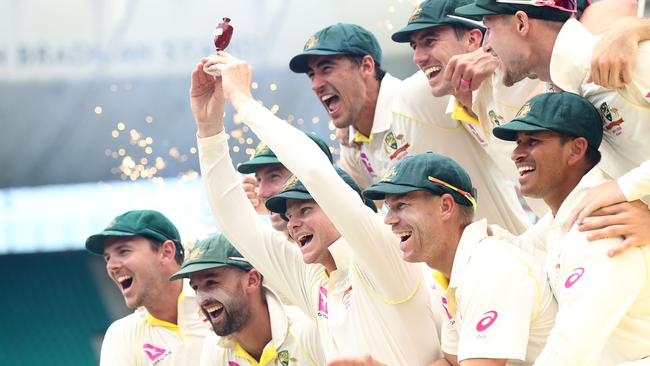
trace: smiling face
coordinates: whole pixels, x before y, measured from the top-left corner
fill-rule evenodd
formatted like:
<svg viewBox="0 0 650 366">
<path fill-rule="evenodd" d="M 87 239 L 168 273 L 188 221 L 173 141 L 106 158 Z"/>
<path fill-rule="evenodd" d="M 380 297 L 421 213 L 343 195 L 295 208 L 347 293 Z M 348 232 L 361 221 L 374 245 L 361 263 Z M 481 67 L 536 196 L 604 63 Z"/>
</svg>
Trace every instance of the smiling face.
<svg viewBox="0 0 650 366">
<path fill-rule="evenodd" d="M 329 55 L 327 56 L 313 56 L 309 58 L 307 74 L 311 81 L 312 89 L 332 119 L 334 125 L 338 128 L 344 128 L 356 125 L 364 118 L 364 114 L 372 103 L 372 111 L 374 111 L 374 100 L 370 97 L 368 89 L 369 78 L 374 78 L 374 62 L 370 62 L 364 58 L 360 66 L 348 57 L 343 55 Z M 371 60 L 371 56 L 364 56 Z"/>
<path fill-rule="evenodd" d="M 528 197 L 543 198 L 546 202 L 549 197 L 553 197 L 560 187 L 564 186 L 565 169 L 567 169 L 567 160 L 570 153 L 571 145 L 562 142 L 561 134 L 554 132 L 518 132 L 517 137 L 517 145 L 512 154 L 511 158 L 515 163 L 519 172 L 519 181 L 523 195 Z"/>
<path fill-rule="evenodd" d="M 439 97 L 451 94 L 454 88 L 443 76 L 447 64 L 452 56 L 470 52 L 477 48 L 480 43 L 480 38 L 476 46 L 472 46 L 466 33 L 460 40 L 457 36 L 453 27 L 449 26 L 437 26 L 437 27 L 420 30 L 413 32 L 410 43 L 413 50 L 413 63 L 419 67 L 427 77 L 434 96 Z"/>
<path fill-rule="evenodd" d="M 530 78 L 538 78 L 528 70 L 528 66 L 523 53 L 524 47 L 524 43 L 517 33 L 517 25 L 513 15 L 492 15 L 483 17 L 483 22 L 487 30 L 483 47 L 486 52 L 490 52 L 498 58 L 500 62 L 499 67 L 502 73 L 502 83 L 506 86 L 511 86 L 527 77 Z"/>
<path fill-rule="evenodd" d="M 320 263 L 326 266 L 334 262 L 328 248 L 333 243 L 340 238 L 340 235 L 332 223 L 316 202 L 312 200 L 297 200 L 289 199 L 287 202 L 287 209 L 285 215 L 289 220 L 287 226 L 289 234 L 299 246 L 305 263 Z"/>
<path fill-rule="evenodd" d="M 433 194 L 428 191 L 419 190 L 400 195 L 386 194 L 385 201 L 389 209 L 385 217 L 385 223 L 391 226 L 393 232 L 400 240 L 399 247 L 403 254 L 403 259 L 408 262 L 425 262 L 429 263 L 437 257 L 441 257 L 439 253 L 447 247 L 441 246 L 439 241 L 442 224 L 440 217 L 439 203 L 440 197 Z"/>
<path fill-rule="evenodd" d="M 116 284 L 124 297 L 127 307 L 132 308 L 153 304 L 169 282 L 162 271 L 161 254 L 159 250 L 155 250 L 152 243 L 146 238 L 139 236 L 131 237 L 110 237 L 106 239 L 104 253 L 108 275 Z"/>
<path fill-rule="evenodd" d="M 272 164 L 261 166 L 255 173 L 258 185 L 258 197 L 264 202 L 269 198 L 281 192 L 283 185 L 287 179 L 291 176 L 291 172 L 281 164 Z M 281 218 L 280 214 L 276 213 L 270 212 L 271 223 L 274 229 L 278 231 L 286 231 L 286 222 Z"/>
<path fill-rule="evenodd" d="M 220 336 L 226 336 L 243 329 L 250 317 L 250 308 L 249 299 L 245 291 L 248 276 L 248 272 L 232 267 L 218 267 L 204 270 L 190 274 L 190 286 L 196 291 L 196 299 L 202 311 L 210 322 L 215 333 Z"/>
</svg>

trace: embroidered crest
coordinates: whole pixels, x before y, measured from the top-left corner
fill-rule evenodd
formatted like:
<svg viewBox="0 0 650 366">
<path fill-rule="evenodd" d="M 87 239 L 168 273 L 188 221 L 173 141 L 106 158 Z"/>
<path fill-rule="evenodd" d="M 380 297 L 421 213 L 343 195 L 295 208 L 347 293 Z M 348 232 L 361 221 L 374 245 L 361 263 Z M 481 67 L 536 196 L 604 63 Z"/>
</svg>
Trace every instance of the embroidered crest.
<svg viewBox="0 0 650 366">
<path fill-rule="evenodd" d="M 386 136 L 385 139 L 385 143 L 393 149 L 397 149 L 398 148 L 397 143 L 397 141 L 393 132 L 389 132 Z"/>
<path fill-rule="evenodd" d="M 384 175 L 381 180 L 384 181 L 390 181 L 395 177 L 397 173 L 395 168 L 394 166 L 390 168 L 389 168 Z"/>
<path fill-rule="evenodd" d="M 530 103 L 526 103 L 526 104 L 521 107 L 521 108 L 517 113 L 515 117 L 516 118 L 525 117 L 530 111 L 532 107 Z"/>
<path fill-rule="evenodd" d="M 307 41 L 304 46 L 304 51 L 305 51 L 312 48 L 317 44 L 319 40 L 315 36 L 311 36 Z"/>
<path fill-rule="evenodd" d="M 261 144 L 260 142 L 256 148 L 254 156 L 257 156 L 264 152 L 267 148 L 267 146 L 265 143 L 261 142 Z"/>
<path fill-rule="evenodd" d="M 294 175 L 293 175 L 287 179 L 282 188 L 283 191 L 288 189 L 293 188 L 298 181 L 298 178 Z"/>
<path fill-rule="evenodd" d="M 193 260 L 198 258 L 203 255 L 204 251 L 204 249 L 200 248 L 193 248 L 190 252 L 188 256 L 187 260 Z"/>
<path fill-rule="evenodd" d="M 286 366 L 288 366 L 289 362 L 289 354 L 287 350 L 283 350 L 278 353 L 278 360 L 279 360 L 281 365 Z"/>
<path fill-rule="evenodd" d="M 414 10 L 410 17 L 408 21 L 408 23 L 410 23 L 416 20 L 420 17 L 422 10 L 421 6 L 419 4 Z"/>
<path fill-rule="evenodd" d="M 503 122 L 504 118 L 501 116 L 497 115 L 497 114 L 494 110 L 490 110 L 488 114 L 491 122 L 495 125 L 500 127 Z"/>
<path fill-rule="evenodd" d="M 600 106 L 599 110 L 601 115 L 604 119 L 605 124 L 604 127 L 605 131 L 613 133 L 617 136 L 621 134 L 623 129 L 622 124 L 624 123 L 624 119 L 619 116 L 618 108 L 614 107 L 610 107 L 605 101 Z"/>
</svg>

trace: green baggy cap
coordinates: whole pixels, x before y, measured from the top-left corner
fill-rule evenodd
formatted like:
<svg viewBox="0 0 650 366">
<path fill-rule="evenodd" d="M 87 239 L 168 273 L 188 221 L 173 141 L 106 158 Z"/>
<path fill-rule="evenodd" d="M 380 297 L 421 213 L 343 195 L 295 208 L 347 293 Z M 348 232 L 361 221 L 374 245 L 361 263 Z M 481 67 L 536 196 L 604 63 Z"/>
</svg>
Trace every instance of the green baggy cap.
<svg viewBox="0 0 650 366">
<path fill-rule="evenodd" d="M 488 15 L 514 14 L 518 11 L 524 11 L 529 17 L 544 20 L 563 22 L 567 20 L 572 16 L 573 12 L 560 9 L 548 6 L 538 6 L 532 5 L 533 1 L 529 5 L 518 3 L 516 4 L 504 2 L 499 2 L 495 0 L 475 0 L 474 3 L 456 8 L 455 12 L 457 15 L 476 18 Z M 572 1 L 576 0 L 555 0 L 558 2 Z"/>
<path fill-rule="evenodd" d="M 407 157 L 399 162 L 382 177 L 381 181 L 368 187 L 363 193 L 365 197 L 375 200 L 383 200 L 387 194 L 399 195 L 420 190 L 427 190 L 436 195 L 451 194 L 456 203 L 467 206 L 473 206 L 476 210 L 476 191 L 467 172 L 454 160 L 445 156 L 431 152 L 426 152 Z"/>
<path fill-rule="evenodd" d="M 284 215 L 288 206 L 286 202 L 288 199 L 301 200 L 314 200 L 300 180 L 298 180 L 296 176 L 291 176 L 285 183 L 281 192 L 267 200 L 265 204 L 269 211 L 281 214 L 281 217 L 286 221 L 287 219 Z M 369 207 L 375 212 L 377 212 L 377 208 L 373 201 L 365 198 L 362 194 L 360 187 L 356 183 L 347 173 L 337 166 L 336 170 L 338 174 L 354 191 L 358 193 L 365 205 Z"/>
<path fill-rule="evenodd" d="M 529 100 L 519 111 L 512 121 L 493 129 L 493 134 L 499 139 L 511 141 L 516 141 L 518 132 L 555 131 L 572 137 L 584 137 L 592 147 L 598 149 L 602 140 L 603 132 L 603 120 L 597 109 L 586 99 L 576 94 L 565 92 L 560 93 L 546 93 L 538 95 Z"/>
<path fill-rule="evenodd" d="M 391 37 L 393 41 L 401 43 L 408 43 L 412 33 L 419 30 L 431 28 L 444 25 L 459 25 L 471 29 L 477 28 L 482 30 L 483 26 L 480 22 L 460 17 L 454 15 L 454 10 L 458 7 L 472 3 L 472 0 L 427 0 L 418 5 L 410 17 L 406 26 L 394 33 Z"/>
<path fill-rule="evenodd" d="M 147 237 L 162 242 L 168 240 L 172 240 L 176 245 L 176 252 L 183 255 L 183 248 L 178 230 L 171 221 L 160 212 L 152 210 L 136 210 L 129 211 L 116 217 L 102 232 L 91 236 L 87 239 L 85 245 L 87 250 L 95 254 L 103 255 L 105 240 L 109 237 L 121 237 L 140 236 Z"/>
<path fill-rule="evenodd" d="M 293 57 L 290 61 L 289 68 L 296 73 L 306 73 L 308 70 L 308 59 L 312 56 L 337 55 L 350 55 L 363 56 L 368 55 L 372 56 L 377 65 L 381 65 L 381 48 L 377 40 L 373 34 L 364 28 L 354 24 L 338 23 L 322 29 L 309 38 L 304 47 L 303 52 Z"/>
<path fill-rule="evenodd" d="M 190 274 L 208 269 L 228 266 L 238 268 L 249 272 L 253 267 L 235 248 L 222 233 L 216 235 L 203 240 L 197 243 L 190 251 L 180 270 L 169 278 L 175 280 L 183 278 L 189 278 Z"/>
<path fill-rule="evenodd" d="M 274 164 L 282 164 L 278 159 L 274 152 L 264 143 L 260 143 L 257 147 L 254 156 L 249 161 L 241 163 L 236 167 L 238 171 L 243 174 L 249 174 L 254 173 L 263 166 Z M 326 155 L 331 163 L 333 163 L 333 157 L 327 143 L 316 134 L 312 132 L 303 131 L 307 136 L 311 138 Z"/>
</svg>

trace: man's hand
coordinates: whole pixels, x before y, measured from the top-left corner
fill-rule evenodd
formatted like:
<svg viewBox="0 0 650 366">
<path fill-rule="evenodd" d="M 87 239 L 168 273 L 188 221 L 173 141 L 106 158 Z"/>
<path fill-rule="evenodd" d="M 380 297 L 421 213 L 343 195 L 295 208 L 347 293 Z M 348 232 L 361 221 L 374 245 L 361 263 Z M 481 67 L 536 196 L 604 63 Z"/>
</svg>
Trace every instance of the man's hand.
<svg viewBox="0 0 650 366">
<path fill-rule="evenodd" d="M 592 55 L 591 66 L 591 73 L 587 81 L 610 89 L 621 88 L 632 81 L 632 73 L 637 57 L 638 45 L 640 38 L 638 34 L 632 30 L 636 18 L 632 17 L 625 17 L 617 20 L 612 24 L 610 29 L 605 32 L 595 47 Z"/>
<path fill-rule="evenodd" d="M 241 104 L 249 100 L 253 99 L 251 94 L 252 68 L 248 63 L 238 59 L 223 51 L 219 51 L 216 55 L 211 56 L 206 63 L 207 70 L 220 70 L 221 74 L 224 97 L 238 110 Z"/>
<path fill-rule="evenodd" d="M 365 355 L 366 356 L 340 358 L 336 360 L 330 361 L 326 366 L 385 366 L 384 364 L 376 360 L 370 355 Z"/>
<path fill-rule="evenodd" d="M 564 230 L 568 231 L 572 227 L 574 223 L 581 225 L 586 218 L 593 215 L 599 209 L 627 201 L 623 193 L 618 186 L 617 182 L 612 180 L 589 189 L 579 204 L 574 208 L 566 225 Z"/>
<path fill-rule="evenodd" d="M 490 53 L 486 52 L 481 48 L 472 52 L 464 54 L 456 55 L 450 58 L 445 68 L 443 76 L 451 85 L 455 87 L 455 92 L 473 90 L 477 90 L 485 79 L 492 76 L 499 65 L 498 59 Z M 461 79 L 467 81 L 461 83 Z"/>
<path fill-rule="evenodd" d="M 203 66 L 207 62 L 207 58 L 203 58 L 196 66 L 191 75 L 191 86 L 189 91 L 191 108 L 193 114 L 197 125 L 199 137 L 207 137 L 215 135 L 223 130 L 224 99 L 221 82 L 221 78 L 208 75 L 203 70 Z"/>
<path fill-rule="evenodd" d="M 266 214 L 268 213 L 262 201 L 259 197 L 257 193 L 257 181 L 255 177 L 246 174 L 243 178 L 243 188 L 246 193 L 247 197 L 255 209 L 258 214 Z"/>
</svg>

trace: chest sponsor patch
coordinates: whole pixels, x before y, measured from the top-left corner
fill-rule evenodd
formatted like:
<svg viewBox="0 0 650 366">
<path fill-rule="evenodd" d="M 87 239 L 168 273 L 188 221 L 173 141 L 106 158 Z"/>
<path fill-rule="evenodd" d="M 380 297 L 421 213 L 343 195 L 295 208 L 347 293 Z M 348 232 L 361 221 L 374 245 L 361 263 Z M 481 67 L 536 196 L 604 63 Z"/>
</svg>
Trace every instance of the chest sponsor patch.
<svg viewBox="0 0 650 366">
<path fill-rule="evenodd" d="M 327 290 L 325 287 L 321 286 L 319 291 L 319 295 L 318 308 L 317 315 L 326 319 L 328 318 L 328 305 Z"/>
<path fill-rule="evenodd" d="M 644 97 L 649 98 L 650 98 L 650 92 L 648 92 L 648 94 Z"/>
<path fill-rule="evenodd" d="M 228 364 L 228 366 L 240 366 L 240 364 L 234 361 L 229 361 Z"/>
<path fill-rule="evenodd" d="M 360 158 L 361 162 L 369 174 L 374 175 L 374 170 L 371 165 L 368 157 L 365 152 L 361 152 L 360 154 Z"/>
<path fill-rule="evenodd" d="M 453 317 L 449 310 L 448 306 L 449 306 L 447 298 L 444 296 L 442 297 L 441 298 L 441 302 L 444 309 L 449 320 L 452 320 L 453 318 Z"/>
<path fill-rule="evenodd" d="M 401 160 L 408 154 L 407 151 L 410 147 L 409 143 L 405 141 L 405 138 L 403 134 L 397 134 L 397 135 L 392 132 L 388 132 L 384 139 L 384 152 L 388 155 L 390 160 Z"/>
<path fill-rule="evenodd" d="M 171 352 L 162 348 L 153 345 L 148 343 L 144 343 L 142 347 L 144 352 L 151 361 L 155 364 L 167 357 Z"/>
<path fill-rule="evenodd" d="M 342 301 L 346 309 L 349 309 L 350 305 L 351 295 L 352 290 L 352 286 L 349 287 L 349 288 L 345 290 L 342 299 Z"/>
<path fill-rule="evenodd" d="M 618 108 L 608 105 L 605 101 L 599 106 L 599 111 L 604 121 L 604 128 L 605 132 L 613 133 L 614 135 L 618 136 L 623 132 L 623 127 L 624 119 L 620 116 Z"/>
<path fill-rule="evenodd" d="M 567 278 L 564 285 L 567 289 L 572 287 L 583 275 L 585 271 L 586 270 L 582 267 L 578 267 L 573 270 L 571 274 Z"/>
<path fill-rule="evenodd" d="M 484 317 L 480 319 L 476 326 L 476 330 L 479 332 L 482 332 L 486 330 L 492 325 L 494 324 L 499 314 L 495 311 L 489 311 L 485 313 L 484 312 Z"/>
</svg>

